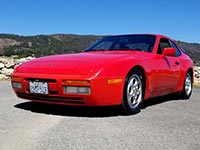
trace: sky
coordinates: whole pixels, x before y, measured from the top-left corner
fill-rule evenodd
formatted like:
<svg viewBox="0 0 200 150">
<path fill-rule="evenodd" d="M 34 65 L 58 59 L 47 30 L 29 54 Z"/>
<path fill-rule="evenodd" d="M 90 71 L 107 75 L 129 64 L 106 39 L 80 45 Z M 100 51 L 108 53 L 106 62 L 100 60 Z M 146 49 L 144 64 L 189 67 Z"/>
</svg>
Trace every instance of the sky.
<svg viewBox="0 0 200 150">
<path fill-rule="evenodd" d="M 41 34 L 58 34 L 56 33 L 69 34 L 94 35 L 113 35 L 124 34 L 147 33 L 151 33 L 162 34 L 170 37 L 173 39 L 193 43 L 200 43 L 200 0 L 0 0 L 0 33 L 24 35 L 25 36 L 29 36 Z"/>
</svg>

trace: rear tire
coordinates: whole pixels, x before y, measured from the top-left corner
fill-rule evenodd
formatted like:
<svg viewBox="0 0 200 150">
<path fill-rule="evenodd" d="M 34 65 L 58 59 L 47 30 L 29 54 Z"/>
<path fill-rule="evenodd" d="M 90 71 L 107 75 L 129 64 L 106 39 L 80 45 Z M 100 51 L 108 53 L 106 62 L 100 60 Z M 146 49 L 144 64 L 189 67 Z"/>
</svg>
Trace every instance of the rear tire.
<svg viewBox="0 0 200 150">
<path fill-rule="evenodd" d="M 143 102 L 144 94 L 144 83 L 143 76 L 141 71 L 137 69 L 134 69 L 127 77 L 125 82 L 123 96 L 123 100 L 122 105 L 125 113 L 128 114 L 135 114 L 140 112 L 142 103 Z"/>
<path fill-rule="evenodd" d="M 187 72 L 184 82 L 183 91 L 182 89 L 181 98 L 184 99 L 189 99 L 192 93 L 193 86 L 192 83 L 192 77 L 190 72 Z"/>
</svg>

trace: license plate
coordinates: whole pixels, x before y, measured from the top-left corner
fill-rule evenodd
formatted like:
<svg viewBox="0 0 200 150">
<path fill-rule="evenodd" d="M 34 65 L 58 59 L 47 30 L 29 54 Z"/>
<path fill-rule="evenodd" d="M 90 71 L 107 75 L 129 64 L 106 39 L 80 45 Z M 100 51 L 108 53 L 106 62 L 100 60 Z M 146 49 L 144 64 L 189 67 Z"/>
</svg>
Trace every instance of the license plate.
<svg viewBox="0 0 200 150">
<path fill-rule="evenodd" d="M 35 81 L 30 81 L 29 83 L 30 93 L 41 94 L 48 94 L 49 93 L 48 88 L 48 83 L 47 82 Z"/>
</svg>

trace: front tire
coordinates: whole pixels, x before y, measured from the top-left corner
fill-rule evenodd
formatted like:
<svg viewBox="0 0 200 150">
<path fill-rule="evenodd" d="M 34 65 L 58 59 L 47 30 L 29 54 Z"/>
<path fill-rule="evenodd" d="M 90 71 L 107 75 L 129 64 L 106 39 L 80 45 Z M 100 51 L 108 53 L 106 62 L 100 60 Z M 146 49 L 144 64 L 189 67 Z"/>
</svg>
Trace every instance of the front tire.
<svg viewBox="0 0 200 150">
<path fill-rule="evenodd" d="M 136 69 L 135 69 L 130 73 L 131 74 L 127 76 L 124 87 L 123 99 L 122 106 L 123 104 L 123 108 L 126 114 L 135 114 L 140 112 L 142 103 L 143 102 L 144 92 L 144 83 L 143 76 L 140 70 Z"/>
</svg>

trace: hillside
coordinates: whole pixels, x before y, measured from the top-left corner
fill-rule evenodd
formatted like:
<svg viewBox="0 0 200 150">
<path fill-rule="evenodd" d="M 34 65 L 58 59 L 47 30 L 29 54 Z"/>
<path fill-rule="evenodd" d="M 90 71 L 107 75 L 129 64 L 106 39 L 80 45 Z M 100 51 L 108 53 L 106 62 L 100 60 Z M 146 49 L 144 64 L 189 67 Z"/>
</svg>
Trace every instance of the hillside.
<svg viewBox="0 0 200 150">
<path fill-rule="evenodd" d="M 196 43 L 191 43 L 181 42 L 177 42 L 191 57 L 196 65 L 200 65 L 200 44 Z"/>
<path fill-rule="evenodd" d="M 29 36 L 23 36 L 7 34 L 0 34 L 0 55 L 7 55 L 5 56 L 17 55 L 20 57 L 24 57 L 34 55 L 37 57 L 48 55 L 67 53 L 69 53 L 80 52 L 92 43 L 98 39 L 102 37 L 101 36 L 89 35 L 84 35 L 62 34 L 45 35 Z M 180 41 L 178 41 L 179 45 L 192 57 L 195 63 L 196 64 L 200 64 L 200 44 L 196 43 L 188 43 Z"/>
<path fill-rule="evenodd" d="M 87 35 L 66 35 L 62 34 L 48 35 L 27 36 L 10 35 L 6 34 L 5 34 L 0 34 L 0 55 L 4 55 L 8 56 L 15 55 L 19 55 L 20 57 L 24 57 L 29 56 L 33 54 L 37 57 L 47 55 L 59 54 L 66 53 L 71 53 L 78 52 L 84 49 L 93 42 L 100 38 L 99 36 Z"/>
</svg>

